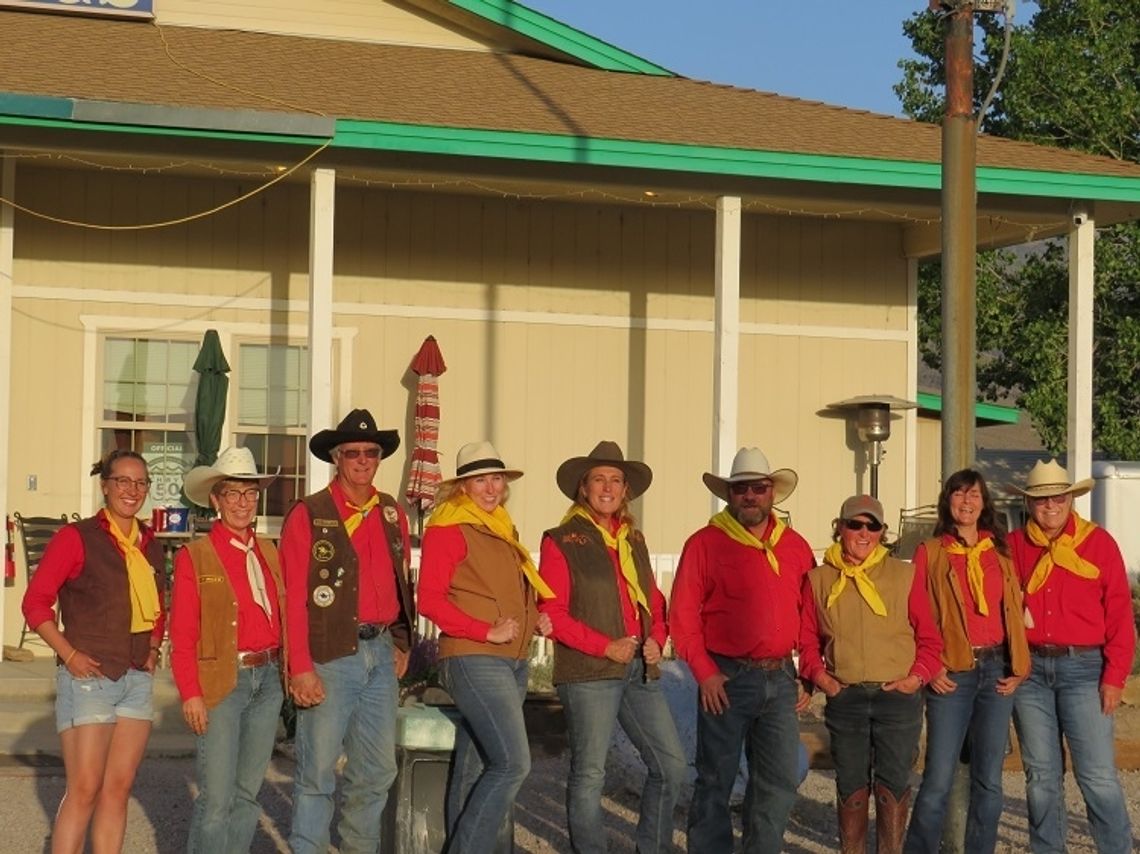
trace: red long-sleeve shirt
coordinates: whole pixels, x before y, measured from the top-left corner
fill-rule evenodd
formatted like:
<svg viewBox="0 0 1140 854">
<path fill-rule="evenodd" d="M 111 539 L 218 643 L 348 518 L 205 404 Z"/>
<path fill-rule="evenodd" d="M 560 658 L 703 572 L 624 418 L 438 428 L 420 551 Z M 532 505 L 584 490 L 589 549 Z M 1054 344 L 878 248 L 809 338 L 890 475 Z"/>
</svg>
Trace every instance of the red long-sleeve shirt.
<svg viewBox="0 0 1140 854">
<path fill-rule="evenodd" d="M 73 525 L 67 525 L 59 530 L 50 541 L 25 593 L 22 604 L 22 610 L 28 625 L 34 629 L 45 622 L 56 621 L 55 605 L 59 591 L 68 581 L 77 578 L 83 570 L 85 559 L 85 552 L 81 535 Z M 152 644 L 156 645 L 161 642 L 165 629 L 166 616 L 164 602 L 160 601 L 160 613 L 152 631 Z M 149 527 L 140 522 L 140 549 L 145 550 L 153 540 L 153 533 Z M 111 539 L 109 524 L 104 514 L 98 513 L 99 524 Z M 122 552 L 116 541 L 116 548 Z"/>
<path fill-rule="evenodd" d="M 222 564 L 237 601 L 237 651 L 253 652 L 279 648 L 281 627 L 276 584 L 259 549 L 254 548 L 260 564 L 271 609 L 272 623 L 253 598 L 248 579 L 245 554 L 230 543 L 231 538 L 243 539 L 219 522 L 211 527 L 209 539 Z M 203 694 L 197 668 L 197 648 L 201 633 L 201 601 L 196 572 L 187 549 L 183 548 L 176 554 L 170 628 L 172 646 L 171 665 L 174 681 L 184 701 Z"/>
<path fill-rule="evenodd" d="M 996 549 L 992 548 L 981 553 L 981 564 L 983 572 L 983 591 L 989 613 L 985 615 L 979 614 L 968 576 L 966 555 L 945 553 L 962 593 L 966 616 L 966 624 L 968 639 L 971 646 L 984 647 L 1002 644 L 1005 640 L 1005 630 L 1002 615 L 1003 579 Z M 920 544 L 915 552 L 914 563 L 925 574 L 929 572 L 928 555 L 924 544 Z M 955 544 L 955 536 L 947 534 L 942 537 L 943 548 Z M 979 532 L 979 542 L 990 537 L 988 532 Z"/>
<path fill-rule="evenodd" d="M 1031 644 L 1103 646 L 1104 661 L 1103 684 L 1122 687 L 1131 669 L 1136 641 L 1129 585 L 1123 559 L 1117 543 L 1107 531 L 1098 526 L 1076 550 L 1078 555 L 1100 569 L 1099 579 L 1084 579 L 1058 565 L 1054 568 L 1045 584 L 1035 592 L 1025 596 L 1027 641 Z M 1044 549 L 1029 542 L 1023 529 L 1009 536 L 1013 562 L 1023 586 L 1027 584 Z M 1075 534 L 1075 520 L 1071 515 L 1066 524 L 1065 533 Z"/>
<path fill-rule="evenodd" d="M 804 576 L 816 563 L 807 540 L 788 527 L 774 549 L 781 574 L 775 574 L 764 551 L 737 542 L 711 524 L 693 534 L 684 546 L 671 597 L 670 624 L 675 650 L 687 663 L 698 683 L 720 671 L 710 653 L 736 658 L 781 658 L 793 652 L 799 640 L 801 587 Z M 770 518 L 763 537 L 769 537 L 775 519 Z"/>
<path fill-rule="evenodd" d="M 310 559 L 312 526 L 307 507 L 303 504 L 296 507 L 287 517 L 281 535 L 279 552 L 286 591 L 286 613 L 290 675 L 297 675 L 313 671 L 313 664 L 309 646 L 308 606 L 309 600 L 308 577 Z M 383 526 L 372 514 L 383 513 L 383 505 L 377 505 L 352 535 L 350 541 L 359 559 L 358 622 L 391 624 L 399 617 L 400 609 L 396 578 Z M 355 512 L 348 507 L 345 495 L 338 482 L 334 481 L 329 488 L 342 522 Z M 411 552 L 410 538 L 406 515 L 400 512 L 399 522 L 405 555 Z"/>
<path fill-rule="evenodd" d="M 540 549 L 540 569 L 542 577 L 555 593 L 555 598 L 540 601 L 539 610 L 549 616 L 553 629 L 552 638 L 568 647 L 593 656 L 603 657 L 608 644 L 613 639 L 571 616 L 569 609 L 572 587 L 569 566 L 562 552 L 550 537 L 544 537 Z M 664 597 L 655 583 L 651 581 L 651 589 L 645 592 L 649 601 L 651 621 L 650 637 L 663 647 L 668 635 Z M 620 595 L 622 614 L 627 636 L 640 638 L 641 628 L 636 609 L 628 595 Z M 606 548 L 614 570 L 617 589 L 625 594 L 627 585 L 621 570 L 619 555 L 615 549 Z"/>
</svg>

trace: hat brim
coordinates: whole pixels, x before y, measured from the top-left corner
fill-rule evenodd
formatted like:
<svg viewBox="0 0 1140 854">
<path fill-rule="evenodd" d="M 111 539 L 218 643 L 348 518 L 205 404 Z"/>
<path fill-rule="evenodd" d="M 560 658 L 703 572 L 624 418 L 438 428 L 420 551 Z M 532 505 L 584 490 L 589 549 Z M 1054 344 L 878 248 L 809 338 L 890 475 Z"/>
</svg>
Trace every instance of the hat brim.
<svg viewBox="0 0 1140 854">
<path fill-rule="evenodd" d="M 439 483 L 437 489 L 441 489 L 445 487 L 449 487 L 471 478 L 491 474 L 501 474 L 508 482 L 512 482 L 522 477 L 524 474 L 521 470 L 491 467 L 474 470 L 463 475 L 444 480 Z"/>
<path fill-rule="evenodd" d="M 1086 478 L 1071 485 L 1061 484 L 1048 484 L 1023 488 L 1014 484 L 1006 484 L 1006 490 L 1028 498 L 1040 498 L 1067 494 L 1071 494 L 1074 498 L 1082 496 L 1090 492 L 1096 483 L 1092 478 Z"/>
<path fill-rule="evenodd" d="M 601 467 L 610 467 L 620 469 L 625 476 L 628 489 L 628 499 L 633 500 L 646 492 L 652 483 L 653 473 L 648 465 L 640 461 L 628 460 L 619 461 L 598 459 L 591 457 L 575 457 L 562 462 L 556 473 L 556 482 L 560 491 L 572 501 L 577 501 L 579 486 L 583 478 L 590 469 Z"/>
<path fill-rule="evenodd" d="M 310 439 L 309 448 L 313 455 L 324 462 L 333 463 L 331 452 L 337 445 L 359 442 L 369 442 L 377 444 L 381 449 L 381 460 L 390 456 L 401 446 L 398 430 L 357 431 L 342 431 L 334 429 L 326 429 L 317 433 Z"/>
<path fill-rule="evenodd" d="M 278 475 L 255 475 L 247 476 L 222 472 L 211 466 L 198 466 L 184 476 L 183 491 L 186 497 L 195 505 L 206 508 L 211 508 L 209 497 L 214 486 L 219 482 L 225 480 L 230 480 L 246 482 L 256 482 L 259 488 L 263 489 L 275 480 Z"/>
<path fill-rule="evenodd" d="M 798 474 L 791 469 L 783 468 L 770 473 L 748 473 L 726 478 L 721 477 L 709 472 L 703 473 L 703 482 L 713 495 L 726 502 L 729 500 L 729 487 L 732 482 L 751 482 L 766 478 L 773 481 L 773 504 L 779 504 L 792 495 L 798 484 Z"/>
</svg>

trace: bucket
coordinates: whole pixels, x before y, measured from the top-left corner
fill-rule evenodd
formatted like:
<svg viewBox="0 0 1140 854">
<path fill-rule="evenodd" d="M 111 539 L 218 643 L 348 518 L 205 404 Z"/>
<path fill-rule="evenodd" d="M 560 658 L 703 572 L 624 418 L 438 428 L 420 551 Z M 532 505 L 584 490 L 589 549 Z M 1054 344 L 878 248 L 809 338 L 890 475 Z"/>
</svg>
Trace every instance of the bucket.
<svg viewBox="0 0 1140 854">
<path fill-rule="evenodd" d="M 189 516 L 188 509 L 183 507 L 167 507 L 165 517 L 165 530 L 171 532 L 186 533 L 189 529 Z"/>
</svg>

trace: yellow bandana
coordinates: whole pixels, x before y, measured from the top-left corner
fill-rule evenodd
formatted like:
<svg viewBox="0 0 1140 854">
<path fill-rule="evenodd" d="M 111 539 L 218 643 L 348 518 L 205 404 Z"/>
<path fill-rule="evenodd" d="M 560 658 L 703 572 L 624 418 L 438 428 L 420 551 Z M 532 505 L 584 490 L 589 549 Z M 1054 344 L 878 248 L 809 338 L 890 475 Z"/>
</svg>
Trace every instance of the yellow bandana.
<svg viewBox="0 0 1140 854">
<path fill-rule="evenodd" d="M 825 552 L 824 561 L 838 570 L 841 574 L 830 590 L 826 604 L 827 609 L 832 606 L 846 587 L 848 578 L 854 580 L 856 589 L 874 613 L 880 616 L 886 616 L 887 610 L 874 584 L 867 576 L 867 572 L 885 559 L 890 551 L 881 545 L 877 546 L 863 562 L 853 567 L 847 564 L 843 557 L 842 547 L 840 543 L 834 543 Z"/>
<path fill-rule="evenodd" d="M 615 536 L 606 528 L 597 524 L 591 515 L 580 505 L 575 503 L 566 513 L 560 524 L 564 524 L 576 517 L 581 517 L 595 527 L 600 533 L 607 547 L 617 551 L 622 575 L 626 583 L 631 602 L 649 612 L 650 608 L 648 600 L 640 585 L 629 539 L 631 531 L 628 522 L 623 522 Z"/>
<path fill-rule="evenodd" d="M 1046 549 L 1037 562 L 1026 588 L 1027 593 L 1032 594 L 1044 585 L 1052 572 L 1055 565 L 1059 566 L 1080 577 L 1088 579 L 1099 579 L 1100 572 L 1097 567 L 1077 555 L 1076 550 L 1097 527 L 1095 523 L 1082 520 L 1074 509 L 1072 513 L 1076 526 L 1074 535 L 1063 532 L 1051 541 L 1032 518 L 1026 523 L 1026 533 L 1030 542 Z"/>
<path fill-rule="evenodd" d="M 153 568 L 139 548 L 140 531 L 137 519 L 132 519 L 130 537 L 125 536 L 108 511 L 104 507 L 103 512 L 112 535 L 124 556 L 128 576 L 131 610 L 131 633 L 138 633 L 152 630 L 160 613 L 160 606 Z"/>
<path fill-rule="evenodd" d="M 516 550 L 520 558 L 520 569 L 527 581 L 540 597 L 547 600 L 556 598 L 555 593 L 540 576 L 529 551 L 517 540 L 517 532 L 509 514 L 503 506 L 497 506 L 491 514 L 479 507 L 466 493 L 458 492 L 447 501 L 437 506 L 428 521 L 427 526 L 451 526 L 463 524 L 481 526 Z"/>
<path fill-rule="evenodd" d="M 945 551 L 950 554 L 959 555 L 965 555 L 967 560 L 967 580 L 979 614 L 985 616 L 989 614 L 988 604 L 985 599 L 984 584 L 984 574 L 981 562 L 981 557 L 983 553 L 994 548 L 993 540 L 988 537 L 970 547 L 956 541 L 945 546 Z"/>
<path fill-rule="evenodd" d="M 370 511 L 378 505 L 379 501 L 379 493 L 374 493 L 370 499 L 360 506 L 354 504 L 346 499 L 346 505 L 355 512 L 344 520 L 344 526 L 349 537 L 351 537 L 360 526 Z"/>
<path fill-rule="evenodd" d="M 770 566 L 776 575 L 780 574 L 779 564 L 774 549 L 788 526 L 778 517 L 774 517 L 774 524 L 771 535 L 765 540 L 759 539 L 740 523 L 728 510 L 724 508 L 709 520 L 709 524 L 721 530 L 733 540 L 746 546 L 757 548 L 766 554 Z"/>
</svg>

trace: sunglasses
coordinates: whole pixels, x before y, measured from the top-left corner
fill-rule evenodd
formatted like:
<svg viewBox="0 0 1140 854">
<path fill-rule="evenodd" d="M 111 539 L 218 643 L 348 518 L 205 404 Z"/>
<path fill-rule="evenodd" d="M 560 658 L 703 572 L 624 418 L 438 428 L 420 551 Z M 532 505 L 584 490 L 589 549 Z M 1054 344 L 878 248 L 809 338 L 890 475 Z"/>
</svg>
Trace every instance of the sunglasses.
<svg viewBox="0 0 1140 854">
<path fill-rule="evenodd" d="M 874 520 L 868 521 L 857 519 L 844 519 L 840 521 L 846 529 L 853 532 L 865 529 L 870 532 L 874 533 L 882 531 L 886 526 L 882 523 Z"/>
<path fill-rule="evenodd" d="M 771 490 L 773 486 L 772 482 L 750 483 L 733 483 L 729 485 L 730 492 L 734 495 L 739 496 L 743 496 L 749 493 L 757 495 L 763 495 Z"/>
<path fill-rule="evenodd" d="M 354 460 L 362 455 L 368 459 L 378 459 L 380 455 L 381 449 L 377 447 L 362 449 L 343 449 L 339 451 L 339 455 L 347 460 Z"/>
</svg>

